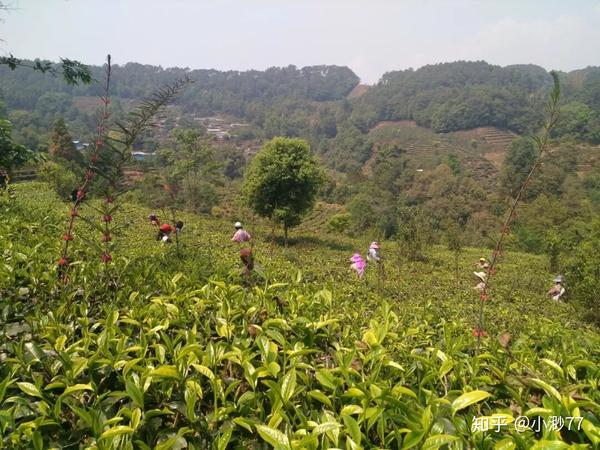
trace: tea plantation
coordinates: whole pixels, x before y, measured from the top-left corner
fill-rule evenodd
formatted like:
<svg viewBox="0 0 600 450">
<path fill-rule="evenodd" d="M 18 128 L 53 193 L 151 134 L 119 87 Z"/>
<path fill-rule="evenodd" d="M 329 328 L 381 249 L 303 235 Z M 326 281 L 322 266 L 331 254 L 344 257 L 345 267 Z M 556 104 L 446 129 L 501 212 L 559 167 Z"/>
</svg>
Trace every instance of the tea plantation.
<svg viewBox="0 0 600 450">
<path fill-rule="evenodd" d="M 485 332 L 478 354 L 474 335 L 480 299 L 473 288 L 473 263 L 490 251 L 466 248 L 460 255 L 458 277 L 453 253 L 434 246 L 420 263 L 406 261 L 395 242 L 381 242 L 386 274 L 382 278 L 369 266 L 364 280 L 349 272 L 348 258 L 356 251 L 365 252 L 371 237 L 356 239 L 325 234 L 295 234 L 288 249 L 269 240 L 270 228 L 242 217 L 255 239 L 256 270 L 248 281 L 242 275 L 237 244 L 231 243 L 232 225 L 229 221 L 184 214 L 180 246 L 158 243 L 146 209 L 129 202 L 113 220 L 122 226 L 111 263 L 103 263 L 94 247 L 99 235 L 84 219 L 95 217 L 94 200 L 84 200 L 74 233 L 68 284 L 60 281 L 56 270 L 69 206 L 42 183 L 16 184 L 14 199 L 2 198 L 0 213 L 0 448 L 13 449 L 355 449 L 533 449 L 600 448 L 600 332 L 579 320 L 584 314 L 571 299 L 555 303 L 545 295 L 552 277 L 541 257 L 507 251 L 500 263 L 485 306 Z"/>
</svg>

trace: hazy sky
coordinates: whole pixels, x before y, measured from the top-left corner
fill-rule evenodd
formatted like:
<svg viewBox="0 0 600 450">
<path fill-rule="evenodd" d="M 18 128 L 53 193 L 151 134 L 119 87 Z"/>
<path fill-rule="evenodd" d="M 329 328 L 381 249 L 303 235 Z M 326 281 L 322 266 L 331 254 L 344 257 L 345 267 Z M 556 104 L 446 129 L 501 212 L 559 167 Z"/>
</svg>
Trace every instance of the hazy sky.
<svg viewBox="0 0 600 450">
<path fill-rule="evenodd" d="M 365 82 L 373 83 L 386 71 L 456 60 L 484 60 L 496 64 L 534 63 L 549 69 L 569 70 L 600 64 L 600 0 L 245 0 L 1 0 L 17 9 L 1 13 L 0 34 L 0 53 L 29 58 L 38 57 L 55 60 L 59 57 L 68 57 L 92 64 L 101 64 L 108 52 L 116 64 L 132 61 L 169 67 L 232 69 L 264 69 L 271 66 L 333 64 L 350 66 Z"/>
</svg>

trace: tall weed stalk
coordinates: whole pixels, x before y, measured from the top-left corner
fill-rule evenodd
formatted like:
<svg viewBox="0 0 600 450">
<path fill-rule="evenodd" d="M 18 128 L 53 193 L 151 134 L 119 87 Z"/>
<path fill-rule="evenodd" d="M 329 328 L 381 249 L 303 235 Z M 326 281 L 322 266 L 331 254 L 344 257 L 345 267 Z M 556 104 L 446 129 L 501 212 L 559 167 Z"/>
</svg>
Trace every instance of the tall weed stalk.
<svg viewBox="0 0 600 450">
<path fill-rule="evenodd" d="M 166 105 L 172 102 L 189 82 L 189 78 L 183 78 L 160 88 L 149 97 L 141 102 L 139 106 L 122 121 L 115 122 L 109 133 L 107 123 L 109 118 L 111 67 L 109 54 L 107 67 L 105 88 L 97 130 L 97 136 L 85 178 L 77 193 L 77 197 L 72 206 L 59 262 L 59 273 L 64 282 L 68 281 L 67 275 L 69 242 L 73 240 L 74 220 L 79 217 L 78 210 L 92 180 L 97 177 L 103 199 L 99 206 L 89 206 L 101 216 L 100 223 L 82 217 L 91 227 L 99 231 L 101 235 L 100 242 L 90 241 L 91 245 L 99 250 L 101 260 L 104 265 L 104 274 L 107 279 L 110 275 L 108 268 L 113 259 L 115 245 L 114 238 L 119 229 L 114 220 L 114 216 L 122 206 L 117 200 L 125 192 L 124 173 L 125 168 L 132 163 L 132 148 L 139 136 L 154 125 L 154 120 Z"/>
<path fill-rule="evenodd" d="M 500 257 L 503 253 L 503 246 L 505 238 L 510 234 L 511 226 L 516 216 L 516 211 L 524 193 L 542 162 L 547 150 L 549 140 L 551 131 L 555 125 L 559 114 L 560 84 L 557 72 L 550 72 L 553 79 L 553 88 L 546 106 L 547 117 L 542 130 L 541 136 L 534 136 L 532 137 L 538 150 L 538 155 L 525 179 L 513 200 L 507 216 L 502 226 L 491 257 L 489 266 L 486 270 L 486 276 L 483 288 L 480 294 L 480 299 L 477 326 L 473 332 L 477 339 L 476 348 L 476 354 L 479 354 L 481 342 L 481 337 L 485 335 L 484 326 L 485 314 L 485 304 L 489 298 L 488 289 L 492 278 L 496 272 Z"/>
</svg>

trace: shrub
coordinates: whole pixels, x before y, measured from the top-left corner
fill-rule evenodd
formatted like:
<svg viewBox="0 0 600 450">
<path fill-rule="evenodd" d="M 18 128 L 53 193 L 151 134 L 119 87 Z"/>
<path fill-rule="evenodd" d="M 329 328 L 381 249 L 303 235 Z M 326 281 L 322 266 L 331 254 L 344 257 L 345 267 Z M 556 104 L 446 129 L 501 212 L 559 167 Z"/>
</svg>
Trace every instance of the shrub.
<svg viewBox="0 0 600 450">
<path fill-rule="evenodd" d="M 575 247 L 567 264 L 566 273 L 566 278 L 567 288 L 571 291 L 569 297 L 576 299 L 584 304 L 590 312 L 588 317 L 600 325 L 600 282 L 600 219 L 596 219 L 593 223 L 589 235 L 580 243 Z"/>
<path fill-rule="evenodd" d="M 39 172 L 39 176 L 41 180 L 49 183 L 60 197 L 64 199 L 70 198 L 70 195 L 73 190 L 77 188 L 79 181 L 79 177 L 74 172 L 64 165 L 58 162 L 51 161 L 47 161 L 41 165 Z"/>
<path fill-rule="evenodd" d="M 349 213 L 343 213 L 337 214 L 332 216 L 329 220 L 327 224 L 327 231 L 339 233 L 346 232 L 349 230 L 351 217 Z"/>
</svg>

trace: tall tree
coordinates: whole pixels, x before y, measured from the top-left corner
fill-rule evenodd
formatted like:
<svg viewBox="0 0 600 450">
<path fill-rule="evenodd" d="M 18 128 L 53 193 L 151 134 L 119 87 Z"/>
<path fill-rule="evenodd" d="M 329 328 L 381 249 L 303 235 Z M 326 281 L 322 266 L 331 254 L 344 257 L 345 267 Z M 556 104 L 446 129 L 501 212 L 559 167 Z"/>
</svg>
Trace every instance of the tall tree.
<svg viewBox="0 0 600 450">
<path fill-rule="evenodd" d="M 22 145 L 18 145 L 13 142 L 11 134 L 12 130 L 12 124 L 6 120 L 0 120 L 0 188 L 5 182 L 5 176 L 9 174 L 15 168 L 23 164 L 33 157 L 34 153 Z"/>
<path fill-rule="evenodd" d="M 511 145 L 507 153 L 502 170 L 500 183 L 502 188 L 506 194 L 514 197 L 523 183 L 530 171 L 538 155 L 533 143 L 530 139 L 523 138 L 514 141 Z"/>
<path fill-rule="evenodd" d="M 71 161 L 82 161 L 82 155 L 77 150 L 69 133 L 63 118 L 59 118 L 55 122 L 50 140 L 49 151 L 53 156 L 62 158 Z"/>
<path fill-rule="evenodd" d="M 313 208 L 316 201 L 317 193 L 324 180 L 324 175 L 323 171 L 311 153 L 308 143 L 304 140 L 277 137 L 266 143 L 250 164 L 245 180 L 243 190 L 248 206 L 259 215 L 276 221 L 283 226 L 285 242 L 287 246 L 289 228 L 299 225 L 303 216 Z"/>
</svg>

